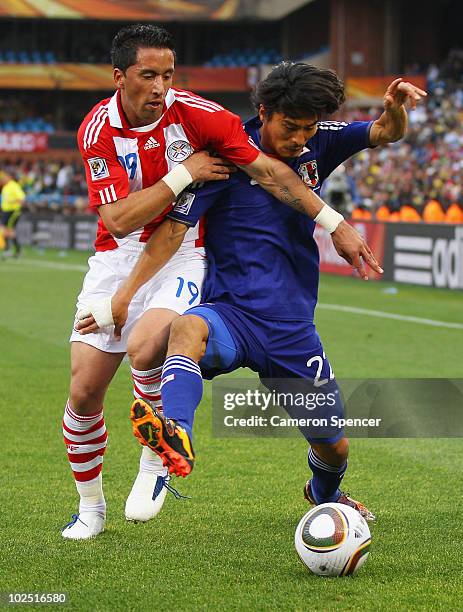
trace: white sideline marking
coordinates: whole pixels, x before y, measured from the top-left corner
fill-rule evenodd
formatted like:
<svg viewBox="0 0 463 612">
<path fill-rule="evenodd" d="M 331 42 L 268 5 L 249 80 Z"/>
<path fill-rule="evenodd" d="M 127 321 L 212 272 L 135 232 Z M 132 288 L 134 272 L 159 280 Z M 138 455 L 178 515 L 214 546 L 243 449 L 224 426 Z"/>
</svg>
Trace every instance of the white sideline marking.
<svg viewBox="0 0 463 612">
<path fill-rule="evenodd" d="M 5 267 L 0 267 L 0 271 L 7 269 L 11 264 L 15 267 L 22 267 L 23 264 L 27 264 L 27 267 L 32 266 L 52 269 L 61 270 L 71 270 L 75 271 L 84 272 L 88 271 L 88 265 L 70 264 L 65 263 L 48 261 L 44 260 L 45 261 L 23 258 L 18 259 L 12 259 L 7 262 L 2 262 Z"/>
<path fill-rule="evenodd" d="M 381 311 L 373 310 L 334 304 L 326 304 L 320 303 L 317 308 L 350 313 L 375 317 L 403 321 L 438 327 L 442 327 L 454 329 L 463 329 L 463 324 L 416 317 Z"/>
<path fill-rule="evenodd" d="M 361 308 L 334 304 L 329 304 L 319 303 L 316 308 L 348 313 L 402 321 L 438 327 L 463 330 L 463 324 L 404 315 L 382 311 L 365 309 Z M 17 260 L 10 260 L 7 265 L 13 264 L 15 267 L 24 264 L 40 267 L 61 270 L 72 270 L 82 272 L 88 271 L 88 266 L 47 261 L 40 261 L 22 258 Z M 2 267 L 0 265 L 0 272 Z"/>
</svg>

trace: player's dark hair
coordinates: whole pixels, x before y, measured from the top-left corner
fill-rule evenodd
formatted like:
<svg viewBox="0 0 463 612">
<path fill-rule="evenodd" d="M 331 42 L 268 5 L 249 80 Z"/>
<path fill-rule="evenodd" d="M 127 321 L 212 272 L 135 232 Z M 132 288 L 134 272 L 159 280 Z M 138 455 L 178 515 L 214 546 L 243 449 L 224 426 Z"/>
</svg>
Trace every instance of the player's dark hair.
<svg viewBox="0 0 463 612">
<path fill-rule="evenodd" d="M 114 68 L 119 68 L 124 74 L 128 67 L 136 63 L 138 49 L 143 48 L 150 48 L 169 49 L 173 52 L 175 60 L 175 48 L 173 38 L 169 32 L 163 28 L 158 26 L 146 24 L 132 24 L 119 30 L 112 41 L 111 52 L 111 60 Z"/>
<path fill-rule="evenodd" d="M 320 69 L 312 65 L 303 63 L 282 62 L 262 81 L 258 84 L 252 96 L 252 101 L 258 111 L 261 104 L 264 108 L 266 116 L 270 119 L 274 112 L 282 113 L 289 117 L 296 118 L 301 118 L 313 115 L 319 118 L 337 111 L 345 99 L 344 85 L 335 72 L 327 69 Z"/>
</svg>

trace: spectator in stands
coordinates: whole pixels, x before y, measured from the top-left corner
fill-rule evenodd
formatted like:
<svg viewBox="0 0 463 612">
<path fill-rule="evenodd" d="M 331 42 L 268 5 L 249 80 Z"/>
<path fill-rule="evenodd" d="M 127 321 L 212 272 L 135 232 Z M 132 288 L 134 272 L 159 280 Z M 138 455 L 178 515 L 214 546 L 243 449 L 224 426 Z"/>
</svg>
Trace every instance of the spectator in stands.
<svg viewBox="0 0 463 612">
<path fill-rule="evenodd" d="M 58 171 L 56 178 L 56 186 L 57 190 L 63 193 L 67 193 L 70 189 L 73 176 L 73 170 L 72 166 L 68 163 L 63 163 Z"/>
<path fill-rule="evenodd" d="M 345 216 L 349 215 L 353 207 L 353 202 L 358 200 L 355 187 L 355 182 L 346 172 L 345 165 L 341 165 L 333 171 L 323 188 L 321 196 L 327 203 Z"/>
</svg>

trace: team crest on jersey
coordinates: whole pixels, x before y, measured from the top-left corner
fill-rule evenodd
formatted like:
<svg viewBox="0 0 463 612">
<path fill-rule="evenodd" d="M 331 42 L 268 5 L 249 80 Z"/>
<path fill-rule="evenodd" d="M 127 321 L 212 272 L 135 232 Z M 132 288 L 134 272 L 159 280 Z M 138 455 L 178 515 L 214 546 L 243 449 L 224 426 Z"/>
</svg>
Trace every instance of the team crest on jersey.
<svg viewBox="0 0 463 612">
<path fill-rule="evenodd" d="M 179 198 L 176 203 L 174 207 L 174 212 L 187 215 L 189 212 L 195 198 L 195 194 L 187 192 L 184 192 Z"/>
<path fill-rule="evenodd" d="M 91 158 L 87 160 L 90 168 L 91 176 L 92 181 L 100 180 L 109 176 L 109 171 L 107 165 L 106 160 L 102 158 Z"/>
<path fill-rule="evenodd" d="M 312 160 L 300 165 L 298 169 L 299 174 L 306 185 L 313 188 L 318 184 L 319 178 L 317 164 L 316 160 Z"/>
<path fill-rule="evenodd" d="M 181 162 L 186 159 L 194 152 L 193 148 L 189 142 L 182 140 L 178 140 L 169 145 L 167 151 L 167 155 L 170 160 L 177 162 Z"/>
</svg>

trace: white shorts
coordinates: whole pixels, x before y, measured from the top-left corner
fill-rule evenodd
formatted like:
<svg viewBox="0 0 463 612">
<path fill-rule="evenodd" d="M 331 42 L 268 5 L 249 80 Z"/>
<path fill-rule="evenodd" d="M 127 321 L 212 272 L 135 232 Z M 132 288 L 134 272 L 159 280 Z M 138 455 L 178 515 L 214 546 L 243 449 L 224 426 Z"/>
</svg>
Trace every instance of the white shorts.
<svg viewBox="0 0 463 612">
<path fill-rule="evenodd" d="M 80 334 L 73 329 L 69 342 L 82 342 L 93 346 L 105 352 L 116 353 L 126 352 L 127 340 L 137 320 L 148 310 L 154 308 L 169 309 L 181 314 L 191 307 L 201 303 L 201 290 L 207 267 L 207 262 L 203 248 L 179 250 L 156 275 L 138 290 L 129 306 L 127 322 L 122 330 L 121 341 L 115 340 L 112 328 L 85 335 Z M 88 261 L 89 269 L 84 279 L 82 290 L 77 299 L 77 311 L 88 307 L 100 298 L 113 295 L 129 275 L 144 247 L 144 243 L 134 243 L 113 250 L 95 253 Z"/>
</svg>

